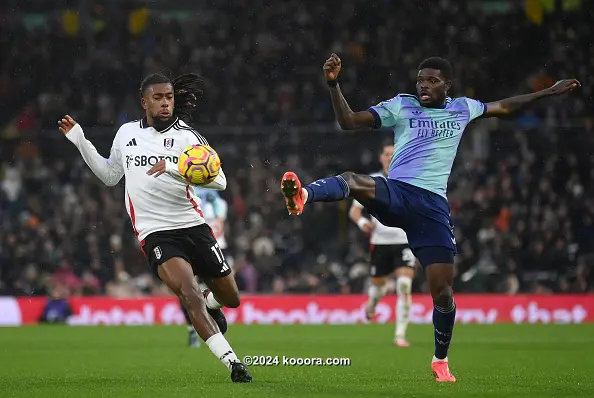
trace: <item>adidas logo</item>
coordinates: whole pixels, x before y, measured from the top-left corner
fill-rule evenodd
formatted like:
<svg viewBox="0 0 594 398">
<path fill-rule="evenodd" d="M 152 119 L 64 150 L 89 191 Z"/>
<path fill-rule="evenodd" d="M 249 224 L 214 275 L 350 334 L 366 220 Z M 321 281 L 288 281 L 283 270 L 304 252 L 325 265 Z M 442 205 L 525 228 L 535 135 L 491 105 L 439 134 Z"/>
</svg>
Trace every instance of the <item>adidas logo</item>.
<svg viewBox="0 0 594 398">
<path fill-rule="evenodd" d="M 137 146 L 137 144 L 135 138 L 134 138 L 126 145 L 127 147 L 132 146 Z"/>
</svg>

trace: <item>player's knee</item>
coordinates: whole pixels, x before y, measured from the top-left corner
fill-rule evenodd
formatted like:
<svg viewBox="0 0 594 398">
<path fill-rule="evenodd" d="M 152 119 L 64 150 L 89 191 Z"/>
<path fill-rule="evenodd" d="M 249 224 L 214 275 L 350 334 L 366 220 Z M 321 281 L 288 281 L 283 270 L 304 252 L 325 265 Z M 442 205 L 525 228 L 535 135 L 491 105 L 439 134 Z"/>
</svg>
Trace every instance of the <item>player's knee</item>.
<svg viewBox="0 0 594 398">
<path fill-rule="evenodd" d="M 351 190 L 357 188 L 355 184 L 355 178 L 354 180 L 355 173 L 349 171 L 342 173 L 340 176 L 346 181 L 348 185 Z"/>
<path fill-rule="evenodd" d="M 450 307 L 453 301 L 453 290 L 451 286 L 447 285 L 443 285 L 432 291 L 434 305 L 444 308 Z"/>
<path fill-rule="evenodd" d="M 346 181 L 349 188 L 350 195 L 353 197 L 364 200 L 364 199 L 373 197 L 375 193 L 375 184 L 374 180 L 370 177 L 366 175 L 362 175 L 358 174 L 349 171 L 341 174 L 340 176 Z"/>
<path fill-rule="evenodd" d="M 371 280 L 371 284 L 375 286 L 382 287 L 386 285 L 388 280 L 388 279 L 387 275 L 386 277 L 372 277 Z"/>
</svg>

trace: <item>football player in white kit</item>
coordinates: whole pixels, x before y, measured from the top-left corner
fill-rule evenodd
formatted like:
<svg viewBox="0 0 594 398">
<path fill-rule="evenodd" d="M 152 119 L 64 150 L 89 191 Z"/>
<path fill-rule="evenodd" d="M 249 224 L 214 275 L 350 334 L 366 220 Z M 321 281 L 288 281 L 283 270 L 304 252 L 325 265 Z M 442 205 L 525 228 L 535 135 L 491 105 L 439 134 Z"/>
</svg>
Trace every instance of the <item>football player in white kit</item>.
<svg viewBox="0 0 594 398">
<path fill-rule="evenodd" d="M 205 221 L 211 228 L 214 236 L 225 258 L 228 258 L 226 250 L 227 244 L 224 231 L 227 214 L 227 204 L 225 200 L 221 198 L 218 191 L 195 186 L 194 191 L 199 200 L 199 203 L 202 210 Z M 185 318 L 188 330 L 188 343 L 189 347 L 196 348 L 200 347 L 200 342 L 199 337 L 192 324 L 190 316 L 180 301 L 180 305 Z"/>
<path fill-rule="evenodd" d="M 396 286 L 397 294 L 395 344 L 401 347 L 408 347 L 409 343 L 406 339 L 406 332 L 409 321 L 409 313 L 412 302 L 411 289 L 416 260 L 408 244 L 407 236 L 403 229 L 384 226 L 375 218 L 365 218 L 362 213 L 363 207 L 357 200 L 353 200 L 349 213 L 350 219 L 359 226 L 361 230 L 370 236 L 370 268 L 371 282 L 368 292 L 369 299 L 366 308 L 366 318 L 371 321 L 375 315 L 377 304 L 387 291 L 387 283 L 392 274 L 396 276 Z M 382 145 L 379 159 L 384 171 L 372 174 L 372 176 L 387 176 L 389 166 L 394 150 L 394 145 L 392 141 L 386 142 Z"/>
<path fill-rule="evenodd" d="M 135 233 L 150 266 L 171 291 L 176 294 L 188 311 L 194 328 L 212 352 L 229 370 L 233 382 L 252 382 L 252 377 L 248 369 L 239 359 L 223 334 L 227 329 L 227 323 L 221 308 L 225 306 L 235 308 L 240 305 L 239 292 L 230 268 L 209 226 L 206 222 L 196 196 L 191 187 L 178 171 L 177 163 L 183 150 L 191 145 L 208 145 L 207 140 L 188 124 L 202 97 L 202 79 L 196 74 L 186 74 L 173 79 L 161 74 L 151 74 L 144 79 L 140 88 L 140 101 L 146 116 L 139 120 L 124 124 L 117 130 L 108 159 L 101 156 L 91 142 L 87 140 L 80 125 L 68 115 L 58 122 L 60 130 L 77 148 L 93 173 L 107 186 L 114 186 L 125 176 L 125 204 Z M 223 191 L 226 187 L 226 179 L 222 168 L 215 180 L 203 187 Z M 210 289 L 202 291 L 195 276 L 202 278 Z"/>
</svg>

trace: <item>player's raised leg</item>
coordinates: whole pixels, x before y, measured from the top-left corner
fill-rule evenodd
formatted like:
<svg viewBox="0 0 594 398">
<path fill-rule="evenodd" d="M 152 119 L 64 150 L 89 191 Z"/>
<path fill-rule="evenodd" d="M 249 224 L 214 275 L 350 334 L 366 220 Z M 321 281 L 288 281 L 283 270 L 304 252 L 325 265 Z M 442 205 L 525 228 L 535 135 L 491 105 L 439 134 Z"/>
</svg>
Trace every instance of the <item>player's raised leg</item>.
<svg viewBox="0 0 594 398">
<path fill-rule="evenodd" d="M 448 363 L 448 352 L 454 328 L 456 312 L 456 306 L 454 301 L 452 288 L 454 275 L 453 258 L 451 263 L 433 263 L 425 266 L 430 260 L 424 261 L 420 259 L 422 264 L 426 267 L 426 274 L 434 305 L 433 315 L 435 350 L 431 366 L 437 382 L 454 382 L 457 380 L 450 371 Z M 434 247 L 420 249 L 425 260 L 429 257 L 440 258 L 439 252 L 450 250 L 446 248 Z"/>
<path fill-rule="evenodd" d="M 183 305 L 187 310 L 195 330 L 206 343 L 212 352 L 231 372 L 231 378 L 233 382 L 249 382 L 253 379 L 246 366 L 242 364 L 212 318 L 206 310 L 203 294 L 194 276 L 192 266 L 186 261 L 179 257 L 173 257 L 158 266 L 158 274 L 160 278 L 178 297 Z"/>
<path fill-rule="evenodd" d="M 200 250 L 203 261 L 211 265 L 208 272 L 202 275 L 202 281 L 209 287 L 203 291 L 206 304 L 209 313 L 217 322 L 222 331 L 227 329 L 227 324 L 224 314 L 221 309 L 222 307 L 237 308 L 240 304 L 240 294 L 230 267 L 221 248 L 214 235 L 213 231 L 209 227 L 209 233 L 206 233 L 200 238 L 204 240 L 204 244 Z"/>
<path fill-rule="evenodd" d="M 235 308 L 240 307 L 240 294 L 235 280 L 233 274 L 230 274 L 221 278 L 205 278 L 204 283 L 209 287 L 209 293 L 205 296 L 208 308 L 216 309 L 224 307 Z"/>
<path fill-rule="evenodd" d="M 375 180 L 371 177 L 367 175 L 356 174 L 352 172 L 346 172 L 336 176 L 320 179 L 304 187 L 295 173 L 288 172 L 283 175 L 281 183 L 281 190 L 285 198 L 287 208 L 290 214 L 296 216 L 302 214 L 305 204 L 315 202 L 333 202 L 342 200 L 348 197 L 355 198 L 365 206 L 369 201 L 375 197 Z"/>
<path fill-rule="evenodd" d="M 224 322 L 226 331 L 226 320 L 222 311 L 221 308 L 225 307 L 232 308 L 237 308 L 240 304 L 240 296 L 238 288 L 234 278 L 233 273 L 220 278 L 205 278 L 204 283 L 210 288 L 204 290 L 204 295 L 208 313 L 220 324 Z"/>
<path fill-rule="evenodd" d="M 414 268 L 408 267 L 401 267 L 396 270 L 396 290 L 397 294 L 396 311 L 395 345 L 402 347 L 408 347 L 409 344 L 406 338 L 406 333 L 409 322 L 410 310 L 412 303 L 412 296 L 411 292 L 412 288 L 412 281 L 414 277 Z"/>
</svg>

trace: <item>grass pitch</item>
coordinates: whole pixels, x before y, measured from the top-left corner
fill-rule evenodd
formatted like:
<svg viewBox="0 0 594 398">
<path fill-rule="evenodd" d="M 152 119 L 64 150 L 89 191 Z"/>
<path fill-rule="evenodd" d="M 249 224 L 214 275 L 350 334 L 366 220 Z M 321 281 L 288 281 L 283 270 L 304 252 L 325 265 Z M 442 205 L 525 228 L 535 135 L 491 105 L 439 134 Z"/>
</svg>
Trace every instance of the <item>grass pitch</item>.
<svg viewBox="0 0 594 398">
<path fill-rule="evenodd" d="M 227 337 L 241 359 L 245 355 L 279 356 L 279 365 L 250 367 L 255 382 L 249 384 L 232 384 L 227 371 L 205 346 L 195 349 L 186 348 L 187 333 L 185 327 L 83 327 L 43 326 L 0 329 L 0 397 L 202 397 L 206 396 L 269 397 L 499 397 L 592 397 L 594 389 L 594 325 L 457 325 L 450 353 L 450 365 L 459 382 L 452 385 L 437 384 L 431 375 L 429 365 L 433 350 L 432 327 L 412 325 L 409 329 L 411 348 L 399 348 L 392 345 L 393 329 L 391 325 L 319 326 L 252 326 L 230 325 Z M 283 366 L 283 356 L 294 358 L 350 358 L 351 366 Z"/>
</svg>

